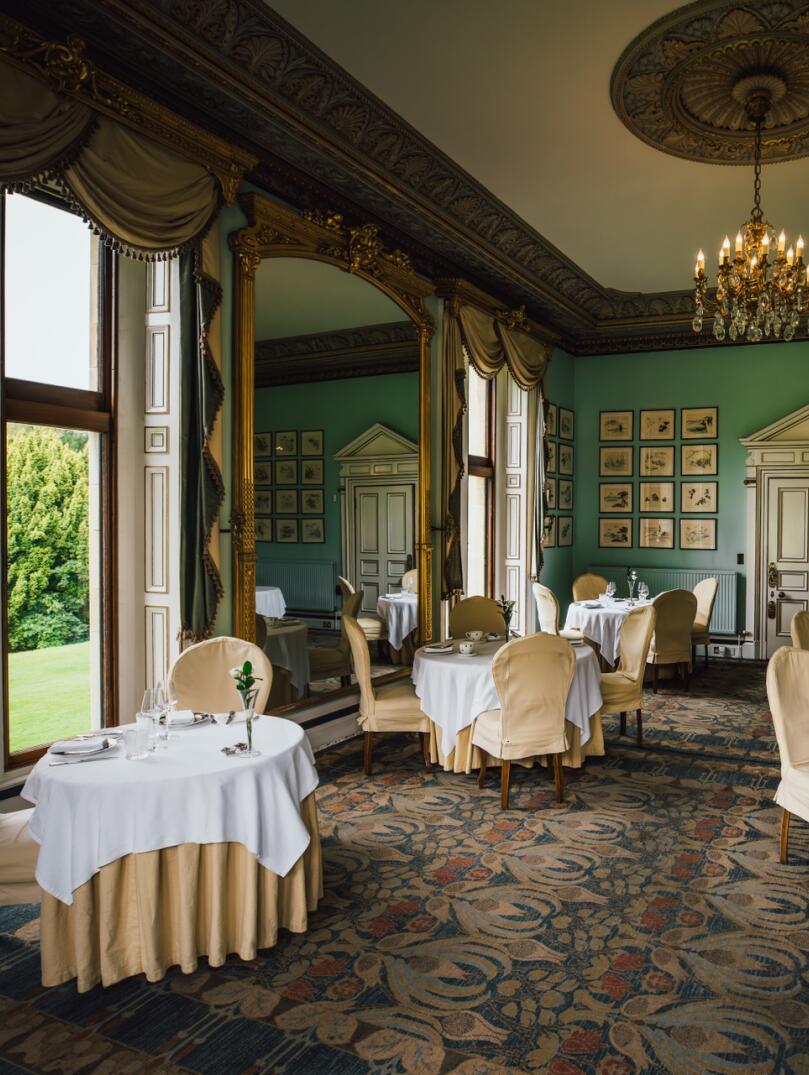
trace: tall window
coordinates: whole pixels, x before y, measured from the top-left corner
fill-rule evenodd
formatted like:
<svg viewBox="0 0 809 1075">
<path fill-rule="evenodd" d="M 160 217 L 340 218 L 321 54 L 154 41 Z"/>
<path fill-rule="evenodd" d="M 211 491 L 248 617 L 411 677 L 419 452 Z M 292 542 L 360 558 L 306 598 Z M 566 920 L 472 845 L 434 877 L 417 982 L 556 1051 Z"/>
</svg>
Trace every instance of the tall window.
<svg viewBox="0 0 809 1075">
<path fill-rule="evenodd" d="M 15 194 L 2 197 L 0 224 L 2 244 L 2 365 L 3 423 L 2 534 L 4 571 L 2 599 L 3 741 L 7 767 L 28 764 L 52 740 L 100 726 L 112 717 L 114 628 L 112 616 L 111 485 L 113 447 L 111 353 L 113 258 L 83 222 L 53 198 Z"/>
<path fill-rule="evenodd" d="M 468 374 L 468 448 L 467 575 L 465 591 L 468 596 L 474 595 L 491 596 L 494 588 L 493 569 L 494 444 L 494 381 L 482 378 L 470 363 Z"/>
</svg>

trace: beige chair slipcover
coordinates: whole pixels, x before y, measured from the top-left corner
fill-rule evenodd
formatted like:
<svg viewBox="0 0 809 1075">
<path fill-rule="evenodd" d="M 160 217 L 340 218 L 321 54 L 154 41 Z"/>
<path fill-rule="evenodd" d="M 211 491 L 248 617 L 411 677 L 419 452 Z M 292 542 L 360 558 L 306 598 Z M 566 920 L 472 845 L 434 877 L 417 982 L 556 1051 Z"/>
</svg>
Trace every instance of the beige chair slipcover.
<svg viewBox="0 0 809 1075">
<path fill-rule="evenodd" d="M 809 822 L 809 651 L 790 647 L 784 647 L 776 651 L 769 663 L 766 677 L 768 699 L 779 749 L 781 765 L 781 779 L 774 799 L 782 809 L 780 849 L 780 861 L 787 863 L 790 815 L 794 813 Z"/>
<path fill-rule="evenodd" d="M 626 733 L 626 712 L 636 709 L 637 743 L 642 744 L 643 683 L 648 653 L 655 627 L 656 613 L 654 605 L 633 609 L 624 620 L 621 628 L 619 661 L 615 671 L 601 674 L 602 704 L 601 714 L 621 713 L 621 735 Z"/>
<path fill-rule="evenodd" d="M 471 742 L 481 750 L 480 787 L 485 780 L 488 755 L 501 759 L 501 807 L 508 808 L 511 761 L 543 754 L 553 755 L 557 799 L 561 802 L 563 796 L 561 758 L 567 747 L 565 732 L 565 706 L 574 674 L 576 659 L 571 647 L 565 640 L 548 634 L 541 633 L 509 642 L 499 650 L 492 663 L 492 674 L 502 707 L 479 714 L 474 721 Z"/>
<path fill-rule="evenodd" d="M 418 584 L 418 570 L 414 568 L 407 571 L 403 574 L 401 581 L 402 589 L 408 592 L 417 592 Z"/>
<path fill-rule="evenodd" d="M 309 646 L 310 681 L 339 677 L 343 680 L 342 686 L 349 686 L 351 673 L 351 650 L 344 624 L 345 616 L 356 618 L 362 601 L 362 592 L 355 592 L 343 597 L 340 638 L 338 645 L 327 647 Z"/>
<path fill-rule="evenodd" d="M 809 650 L 809 612 L 805 611 L 799 611 L 793 616 L 790 627 L 792 643 L 795 648 L 805 650 Z"/>
<path fill-rule="evenodd" d="M 715 576 L 700 580 L 694 587 L 693 592 L 697 600 L 697 610 L 691 635 L 692 653 L 692 659 L 695 660 L 697 646 L 705 646 L 705 666 L 707 667 L 709 659 L 710 624 L 718 590 L 718 580 Z"/>
<path fill-rule="evenodd" d="M 546 634 L 555 635 L 570 640 L 583 640 L 584 637 L 579 629 L 559 629 L 560 609 L 558 600 L 552 590 L 538 582 L 531 584 L 536 604 L 540 631 Z"/>
<path fill-rule="evenodd" d="M 357 592 L 356 591 L 352 583 L 346 578 L 342 576 L 338 576 L 338 588 L 343 599 Z"/>
<path fill-rule="evenodd" d="M 35 873 L 39 847 L 30 835 L 28 824 L 33 813 L 32 808 L 0 814 L 0 905 L 15 905 L 41 902 L 42 893 L 35 879 Z"/>
<path fill-rule="evenodd" d="M 430 766 L 428 735 L 431 723 L 427 715 L 423 713 L 412 683 L 408 681 L 395 682 L 387 685 L 379 691 L 375 691 L 372 683 L 370 658 L 367 641 L 356 619 L 343 615 L 343 621 L 351 648 L 355 673 L 360 691 L 360 701 L 358 721 L 364 733 L 364 769 L 367 776 L 372 773 L 373 733 L 378 732 L 420 732 L 425 765 Z"/>
<path fill-rule="evenodd" d="M 449 633 L 452 638 L 461 638 L 469 631 L 476 630 L 503 635 L 505 631 L 505 621 L 497 602 L 491 598 L 479 596 L 473 596 L 461 600 L 451 608 L 449 615 Z"/>
<path fill-rule="evenodd" d="M 591 573 L 583 573 L 574 580 L 572 586 L 573 601 L 595 600 L 601 595 L 605 593 L 608 583 L 607 579 L 597 574 Z"/>
<path fill-rule="evenodd" d="M 462 729 L 457 734 L 455 746 L 446 756 L 441 748 L 441 729 L 431 721 L 430 725 L 429 748 L 431 761 L 441 766 L 445 771 L 468 774 L 481 767 L 481 750 L 471 742 L 472 725 Z M 585 746 L 581 745 L 581 731 L 577 725 L 565 721 L 567 748 L 561 758 L 562 766 L 570 768 L 580 768 L 588 756 L 604 757 L 605 753 L 601 716 L 599 712 L 590 718 L 590 736 Z M 520 759 L 513 763 L 530 769 L 536 764 L 547 765 L 547 756 L 543 755 L 532 758 Z M 499 759 L 488 757 L 487 763 L 490 767 L 501 764 Z"/>
<path fill-rule="evenodd" d="M 243 707 L 229 670 L 250 660 L 257 682 L 258 692 L 255 705 L 256 712 L 264 713 L 272 686 L 273 672 L 272 666 L 266 654 L 255 644 L 236 638 L 226 636 L 208 639 L 189 647 L 181 653 L 170 669 L 167 682 L 170 697 L 176 701 L 178 708 L 209 712 L 240 711 Z"/>
<path fill-rule="evenodd" d="M 647 660 L 652 667 L 653 691 L 657 692 L 657 670 L 662 665 L 673 665 L 682 675 L 684 689 L 688 691 L 691 656 L 691 636 L 697 609 L 697 598 L 692 592 L 676 589 L 661 593 L 652 601 L 656 612 L 655 630 Z"/>
<path fill-rule="evenodd" d="M 140 972 L 151 982 L 161 979 L 170 967 L 178 964 L 184 973 L 193 973 L 200 957 L 206 955 L 211 966 L 221 966 L 232 952 L 246 960 L 255 959 L 258 950 L 274 946 L 281 927 L 297 934 L 307 931 L 309 913 L 314 911 L 323 892 L 321 853 L 315 793 L 301 801 L 301 816 L 312 838 L 307 849 L 283 879 L 260 865 L 256 856 L 239 843 L 184 844 L 150 852 L 128 855 L 107 865 L 74 892 L 74 903 L 70 906 L 43 892 L 41 914 L 41 966 L 43 986 L 49 987 L 76 978 L 78 992 L 86 992 L 99 982 L 106 987 Z"/>
</svg>

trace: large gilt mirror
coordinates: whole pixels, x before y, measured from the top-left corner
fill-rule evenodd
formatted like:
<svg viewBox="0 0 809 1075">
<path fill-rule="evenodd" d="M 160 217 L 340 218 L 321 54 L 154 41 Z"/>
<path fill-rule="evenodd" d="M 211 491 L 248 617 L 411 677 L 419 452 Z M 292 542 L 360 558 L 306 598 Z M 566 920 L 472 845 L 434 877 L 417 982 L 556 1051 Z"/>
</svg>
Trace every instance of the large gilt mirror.
<svg viewBox="0 0 809 1075">
<path fill-rule="evenodd" d="M 414 646 L 432 637 L 432 580 L 429 517 L 429 342 L 433 324 L 423 302 L 433 287 L 413 273 L 407 255 L 383 248 L 375 227 L 346 228 L 338 215 L 298 214 L 262 196 L 250 193 L 240 200 L 250 223 L 230 237 L 235 257 L 237 406 L 234 410 L 234 490 L 233 521 L 234 633 L 261 644 L 274 666 L 271 707 L 314 701 L 351 684 L 351 660 L 342 614 L 355 615 L 368 641 L 373 676 L 387 675 L 411 660 Z"/>
</svg>

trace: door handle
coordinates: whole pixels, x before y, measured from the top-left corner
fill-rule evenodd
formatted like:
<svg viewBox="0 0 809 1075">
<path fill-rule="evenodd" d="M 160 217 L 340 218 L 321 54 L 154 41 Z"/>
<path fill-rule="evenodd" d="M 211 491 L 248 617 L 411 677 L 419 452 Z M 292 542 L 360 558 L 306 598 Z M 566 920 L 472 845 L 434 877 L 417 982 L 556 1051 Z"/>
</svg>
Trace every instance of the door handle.
<svg viewBox="0 0 809 1075">
<path fill-rule="evenodd" d="M 774 562 L 770 562 L 768 566 L 768 586 L 772 588 L 776 587 L 778 583 L 778 573 L 776 565 Z"/>
<path fill-rule="evenodd" d="M 779 589 L 778 594 L 779 599 L 783 599 L 787 596 L 784 591 L 780 590 Z"/>
</svg>

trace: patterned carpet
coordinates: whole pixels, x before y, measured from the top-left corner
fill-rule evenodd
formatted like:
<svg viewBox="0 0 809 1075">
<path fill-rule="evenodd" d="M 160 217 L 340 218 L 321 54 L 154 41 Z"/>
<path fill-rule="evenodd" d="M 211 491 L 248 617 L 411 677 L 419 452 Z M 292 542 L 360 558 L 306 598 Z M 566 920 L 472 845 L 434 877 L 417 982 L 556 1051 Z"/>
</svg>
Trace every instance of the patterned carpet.
<svg viewBox="0 0 809 1075">
<path fill-rule="evenodd" d="M 567 775 L 566 802 L 557 806 L 547 772 L 516 770 L 510 811 L 501 813 L 496 776 L 480 792 L 472 777 L 422 771 L 415 737 L 389 737 L 378 749 L 375 777 L 361 776 L 359 739 L 319 756 L 327 894 L 306 936 L 288 936 L 258 961 L 171 975 L 157 986 L 137 979 L 79 997 L 70 986 L 45 991 L 39 986 L 36 908 L 0 909 L 0 1072 L 171 1072 L 345 1075 L 505 1075 L 510 1072 L 548 1072 L 552 1075 L 656 1073 L 809 1072 L 809 826 L 796 821 L 790 866 L 777 862 L 776 753 L 766 708 L 762 666 L 725 664 L 695 676 L 689 697 L 668 689 L 648 698 L 645 748 L 637 749 L 610 718 L 606 728 L 609 755 Z"/>
</svg>

